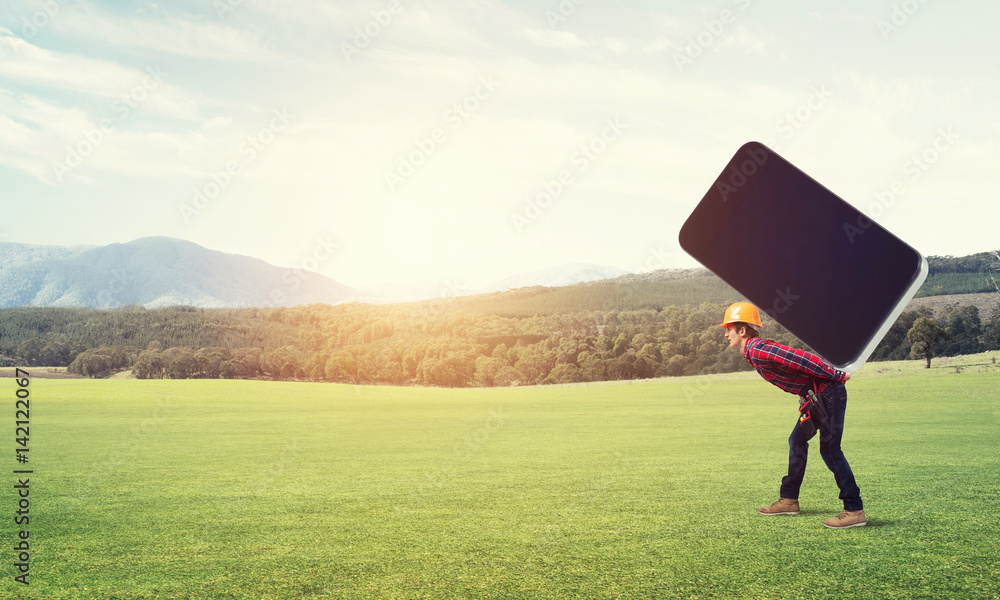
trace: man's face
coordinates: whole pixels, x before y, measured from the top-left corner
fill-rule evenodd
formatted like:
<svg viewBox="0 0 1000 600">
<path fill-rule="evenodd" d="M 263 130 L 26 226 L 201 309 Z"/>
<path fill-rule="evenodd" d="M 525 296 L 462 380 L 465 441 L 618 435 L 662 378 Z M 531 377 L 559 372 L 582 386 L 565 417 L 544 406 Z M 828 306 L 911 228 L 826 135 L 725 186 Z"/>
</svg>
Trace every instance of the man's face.
<svg viewBox="0 0 1000 600">
<path fill-rule="evenodd" d="M 741 338 L 739 332 L 741 328 L 740 326 L 734 324 L 726 327 L 725 337 L 730 341 L 730 347 L 738 348 L 741 347 Z"/>
</svg>

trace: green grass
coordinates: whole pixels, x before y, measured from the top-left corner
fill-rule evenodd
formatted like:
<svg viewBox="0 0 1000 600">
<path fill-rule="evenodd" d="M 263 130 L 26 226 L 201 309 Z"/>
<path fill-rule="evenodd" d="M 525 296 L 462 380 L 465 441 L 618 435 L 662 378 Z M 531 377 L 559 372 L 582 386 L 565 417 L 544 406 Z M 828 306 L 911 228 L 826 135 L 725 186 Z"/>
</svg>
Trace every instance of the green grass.
<svg viewBox="0 0 1000 600">
<path fill-rule="evenodd" d="M 521 389 L 455 390 L 244 381 L 33 380 L 32 385 L 32 584 L 13 583 L 13 521 L 3 517 L 0 596 L 49 599 L 236 598 L 984 598 L 1000 598 L 1000 461 L 1000 371 L 991 354 L 936 361 L 929 371 L 919 361 L 869 364 L 850 383 L 845 449 L 865 498 L 869 527 L 831 531 L 821 521 L 840 512 L 835 483 L 814 449 L 801 498 L 801 516 L 760 517 L 755 509 L 776 499 L 787 456 L 786 440 L 796 414 L 794 399 L 748 373 L 639 383 Z M 0 491 L 0 510 L 10 516 L 15 505 L 11 482 Z"/>
</svg>

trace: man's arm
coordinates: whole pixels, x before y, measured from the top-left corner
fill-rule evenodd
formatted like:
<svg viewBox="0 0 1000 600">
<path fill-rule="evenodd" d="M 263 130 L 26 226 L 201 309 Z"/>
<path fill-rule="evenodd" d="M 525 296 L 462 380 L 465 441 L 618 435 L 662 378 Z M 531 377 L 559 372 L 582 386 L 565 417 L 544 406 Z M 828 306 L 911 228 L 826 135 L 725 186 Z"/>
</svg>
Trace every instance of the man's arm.
<svg viewBox="0 0 1000 600">
<path fill-rule="evenodd" d="M 819 378 L 831 380 L 840 383 L 845 383 L 849 377 L 849 374 L 836 369 L 815 354 L 802 350 L 791 348 L 775 342 L 766 352 L 767 357 L 791 369 Z"/>
</svg>

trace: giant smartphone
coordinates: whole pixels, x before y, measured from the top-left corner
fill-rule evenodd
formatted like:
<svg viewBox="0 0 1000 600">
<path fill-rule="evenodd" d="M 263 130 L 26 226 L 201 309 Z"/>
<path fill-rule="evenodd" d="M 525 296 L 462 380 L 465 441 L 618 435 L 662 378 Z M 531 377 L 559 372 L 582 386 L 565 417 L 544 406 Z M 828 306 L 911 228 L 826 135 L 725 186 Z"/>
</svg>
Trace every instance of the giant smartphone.
<svg viewBox="0 0 1000 600">
<path fill-rule="evenodd" d="M 679 235 L 682 248 L 841 371 L 854 371 L 862 366 L 926 278 L 929 268 L 924 256 L 762 144 L 749 142 L 739 149 L 684 224 Z"/>
</svg>

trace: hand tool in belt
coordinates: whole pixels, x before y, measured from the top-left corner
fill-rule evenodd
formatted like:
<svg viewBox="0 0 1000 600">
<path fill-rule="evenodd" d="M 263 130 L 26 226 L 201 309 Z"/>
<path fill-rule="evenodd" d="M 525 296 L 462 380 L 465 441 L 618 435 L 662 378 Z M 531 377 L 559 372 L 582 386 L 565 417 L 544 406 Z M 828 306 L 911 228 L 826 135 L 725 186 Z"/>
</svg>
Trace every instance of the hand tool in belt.
<svg viewBox="0 0 1000 600">
<path fill-rule="evenodd" d="M 809 411 L 812 417 L 820 427 L 826 426 L 828 422 L 828 414 L 824 403 L 820 397 L 816 394 L 814 390 L 811 389 L 807 391 L 808 400 L 804 406 L 800 408 L 800 411 Z"/>
</svg>

